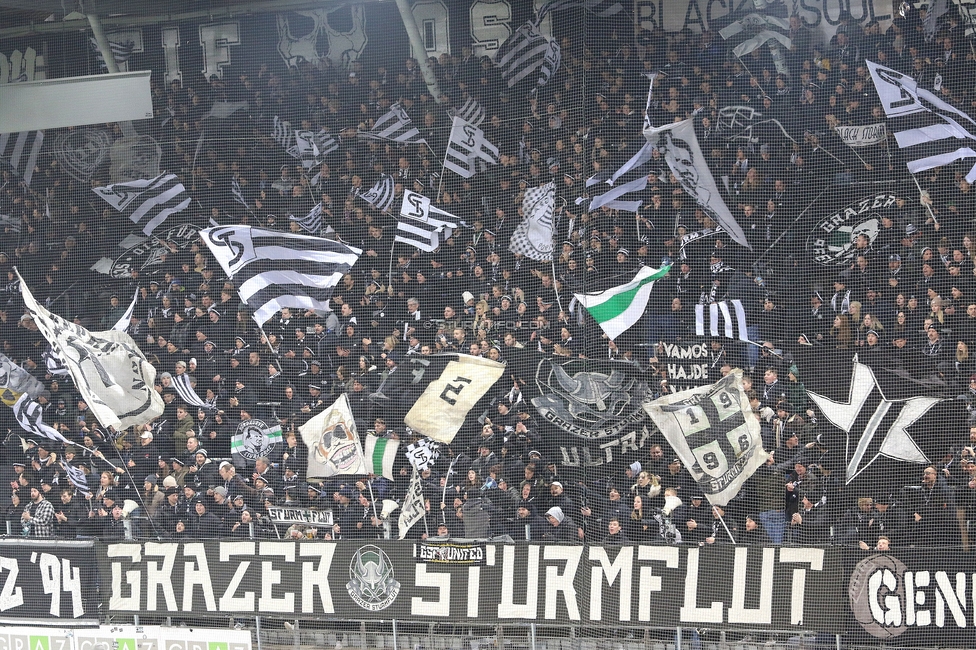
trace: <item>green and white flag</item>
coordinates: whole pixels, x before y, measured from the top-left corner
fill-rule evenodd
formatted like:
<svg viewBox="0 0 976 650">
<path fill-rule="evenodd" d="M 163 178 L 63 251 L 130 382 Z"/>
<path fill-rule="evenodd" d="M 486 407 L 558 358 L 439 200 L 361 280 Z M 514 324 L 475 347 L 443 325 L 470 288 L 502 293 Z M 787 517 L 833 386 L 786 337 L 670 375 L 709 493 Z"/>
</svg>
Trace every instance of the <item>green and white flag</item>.
<svg viewBox="0 0 976 650">
<path fill-rule="evenodd" d="M 277 424 L 270 424 L 258 419 L 249 419 L 241 422 L 231 440 L 231 453 L 237 466 L 251 466 L 255 459 L 262 456 L 271 456 L 275 449 L 283 442 L 281 426 Z"/>
<path fill-rule="evenodd" d="M 597 293 L 575 293 L 575 297 L 587 310 L 608 336 L 612 340 L 635 324 L 642 316 L 646 308 L 654 282 L 666 276 L 670 269 L 670 265 L 657 269 L 645 266 L 638 271 L 633 279 L 626 283 Z"/>
<path fill-rule="evenodd" d="M 379 475 L 394 481 L 393 467 L 399 445 L 399 440 L 367 435 L 365 441 L 365 461 L 368 474 Z"/>
</svg>

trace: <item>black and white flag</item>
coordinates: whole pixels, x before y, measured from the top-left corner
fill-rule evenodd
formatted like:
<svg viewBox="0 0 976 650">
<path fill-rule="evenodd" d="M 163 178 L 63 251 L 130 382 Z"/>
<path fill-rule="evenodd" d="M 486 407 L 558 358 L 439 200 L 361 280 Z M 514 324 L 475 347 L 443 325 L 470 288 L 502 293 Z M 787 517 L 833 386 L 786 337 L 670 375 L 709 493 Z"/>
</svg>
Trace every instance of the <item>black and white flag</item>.
<svg viewBox="0 0 976 650">
<path fill-rule="evenodd" d="M 303 231 L 315 235 L 320 235 L 322 224 L 322 203 L 317 203 L 306 216 L 300 218 L 294 215 L 289 216 L 290 220 L 296 222 Z"/>
<path fill-rule="evenodd" d="M 555 207 L 555 182 L 550 182 L 541 186 L 527 189 L 523 198 L 523 219 L 518 225 L 512 235 L 510 243 L 510 251 L 537 261 L 551 261 L 553 249 L 553 235 L 555 227 L 554 217 Z"/>
<path fill-rule="evenodd" d="M 153 179 L 111 184 L 107 186 L 93 188 L 93 191 L 114 208 L 128 218 L 146 235 L 150 235 L 171 216 L 190 206 L 191 198 L 183 184 L 175 174 L 164 173 Z"/>
<path fill-rule="evenodd" d="M 643 130 L 645 137 L 650 144 L 660 150 L 670 169 L 681 185 L 684 192 L 694 199 L 706 214 L 720 225 L 736 243 L 751 250 L 748 240 L 720 194 L 714 178 L 708 167 L 693 127 L 693 120 L 689 119 L 659 127 L 654 127 Z"/>
<path fill-rule="evenodd" d="M 588 210 L 596 210 L 602 207 L 632 212 L 636 212 L 642 204 L 641 193 L 646 188 L 648 174 L 653 170 L 660 174 L 662 170 L 655 168 L 661 163 L 653 161 L 652 155 L 654 147 L 649 142 L 618 167 L 608 166 L 585 181 L 589 197 Z M 587 197 L 577 198 L 577 206 L 586 203 Z"/>
<path fill-rule="evenodd" d="M 339 143 L 326 129 L 321 129 L 317 132 L 306 130 L 295 130 L 294 135 L 294 144 L 287 149 L 287 153 L 301 162 L 303 168 L 308 169 L 322 164 L 328 155 L 339 148 Z"/>
<path fill-rule="evenodd" d="M 90 492 L 87 479 L 87 476 L 81 468 L 67 463 L 61 460 L 60 465 L 64 470 L 68 478 L 72 485 L 84 494 L 86 494 Z"/>
<path fill-rule="evenodd" d="M 735 299 L 711 303 L 707 305 L 695 304 L 696 336 L 722 337 L 749 341 L 748 326 L 744 309 L 741 300 Z"/>
<path fill-rule="evenodd" d="M 22 223 L 22 218 L 9 215 L 0 214 L 0 233 L 7 235 L 7 236 L 21 233 Z"/>
<path fill-rule="evenodd" d="M 17 176 L 23 179 L 24 183 L 29 186 L 43 145 L 44 137 L 44 131 L 24 131 L 26 132 L 0 134 L 0 160 L 9 165 Z"/>
<path fill-rule="evenodd" d="M 508 37 L 499 48 L 495 58 L 495 64 L 500 70 L 502 77 L 510 88 L 534 73 L 538 73 L 537 85 L 541 86 L 545 85 L 558 68 L 561 60 L 561 52 L 559 44 L 553 39 L 546 38 L 539 30 L 538 25 L 530 21 L 524 24 Z"/>
<path fill-rule="evenodd" d="M 431 205 L 430 199 L 425 196 L 405 189 L 397 226 L 395 241 L 413 246 L 427 252 L 432 252 L 450 237 L 458 226 L 456 217 Z"/>
<path fill-rule="evenodd" d="M 451 170 L 465 178 L 471 178 L 479 171 L 485 169 L 487 164 L 498 164 L 498 149 L 486 139 L 481 129 L 457 117 L 452 117 L 452 126 L 444 163 L 444 167 Z"/>
<path fill-rule="evenodd" d="M 150 422 L 161 415 L 164 409 L 163 398 L 153 389 L 156 371 L 129 335 L 115 330 L 92 332 L 50 312 L 38 304 L 18 272 L 22 298 L 38 329 L 64 363 L 81 397 L 89 406 L 93 414 L 104 427 L 113 427 L 116 431 Z"/>
<path fill-rule="evenodd" d="M 73 444 L 58 431 L 43 421 L 43 407 L 25 392 L 13 406 L 13 412 L 16 419 L 22 428 L 30 434 L 40 436 L 59 443 L 68 444 Z"/>
<path fill-rule="evenodd" d="M 405 453 L 410 464 L 418 471 L 423 471 L 432 467 L 440 456 L 440 444 L 429 438 L 423 438 L 418 441 L 407 446 Z"/>
<path fill-rule="evenodd" d="M 383 174 L 379 180 L 367 192 L 360 194 L 360 198 L 379 210 L 383 212 L 389 212 L 393 204 L 394 199 L 395 181 L 391 175 Z"/>
<path fill-rule="evenodd" d="M 213 405 L 208 403 L 197 394 L 191 382 L 191 378 L 188 373 L 185 372 L 172 375 L 172 383 L 178 395 L 186 404 L 209 411 L 213 411 Z"/>
<path fill-rule="evenodd" d="M 888 126 L 906 159 L 909 171 L 915 173 L 948 164 L 961 159 L 976 157 L 976 122 L 962 111 L 941 99 L 937 94 L 919 87 L 912 77 L 869 61 L 867 65 L 888 120 Z M 966 179 L 970 182 L 976 181 L 976 164 L 967 173 Z"/>
<path fill-rule="evenodd" d="M 254 310 L 254 320 L 262 325 L 283 307 L 326 311 L 334 288 L 357 261 L 362 251 L 327 239 L 244 226 L 228 226 L 204 229 L 201 234 L 223 270 L 236 284 L 242 301 Z"/>
<path fill-rule="evenodd" d="M 725 506 L 740 490 L 745 481 L 766 462 L 768 455 L 763 449 L 759 420 L 753 412 L 742 382 L 742 369 L 736 369 L 714 384 L 667 395 L 644 404 L 644 408 L 670 444 L 710 503 L 719 506 Z"/>
<path fill-rule="evenodd" d="M 37 398 L 44 389 L 44 385 L 27 370 L 17 364 L 11 359 L 0 352 L 0 402 L 9 406 L 13 406 L 23 393 L 33 398 Z"/>
<path fill-rule="evenodd" d="M 403 503 L 398 522 L 399 539 L 404 539 L 411 527 L 426 516 L 426 508 L 423 485 L 418 469 L 414 467 L 409 485 Z"/>
<path fill-rule="evenodd" d="M 123 43 L 112 41 L 108 41 L 113 57 L 117 65 L 125 64 L 131 56 L 135 47 L 134 42 L 130 41 Z M 108 72 L 108 68 L 105 61 L 96 39 L 93 37 L 89 37 L 90 44 L 99 67 L 102 72 Z"/>
<path fill-rule="evenodd" d="M 272 130 L 271 137 L 281 146 L 287 150 L 291 147 L 293 143 L 294 131 L 292 130 L 290 122 L 280 119 L 279 116 L 274 116 L 272 124 Z"/>
<path fill-rule="evenodd" d="M 378 139 L 410 144 L 426 143 L 426 141 L 415 126 L 406 111 L 398 102 L 391 106 L 389 111 L 378 118 L 373 126 L 369 131 L 361 132 L 359 136 L 366 139 Z"/>
<path fill-rule="evenodd" d="M 732 50 L 736 57 L 743 57 L 757 49 L 768 41 L 774 40 L 788 49 L 793 45 L 789 36 L 790 27 L 788 19 L 766 13 L 750 13 L 731 23 L 718 32 L 724 39 L 728 40 L 744 34 L 748 37 L 738 43 Z"/>
<path fill-rule="evenodd" d="M 479 128 L 486 118 L 486 112 L 483 106 L 473 97 L 469 96 L 463 105 L 458 109 L 452 108 L 447 111 L 450 118 L 457 117 Z"/>
</svg>

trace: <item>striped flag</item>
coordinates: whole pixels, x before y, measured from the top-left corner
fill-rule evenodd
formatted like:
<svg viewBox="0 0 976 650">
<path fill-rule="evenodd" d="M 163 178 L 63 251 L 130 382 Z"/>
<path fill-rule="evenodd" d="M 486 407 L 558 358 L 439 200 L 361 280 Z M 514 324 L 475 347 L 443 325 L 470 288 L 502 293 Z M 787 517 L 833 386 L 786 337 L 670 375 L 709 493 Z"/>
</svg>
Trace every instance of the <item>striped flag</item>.
<svg viewBox="0 0 976 650">
<path fill-rule="evenodd" d="M 174 173 L 164 173 L 153 179 L 128 182 L 93 188 L 93 191 L 113 207 L 132 221 L 146 235 L 150 235 L 171 216 L 183 210 L 189 206 L 191 199 L 183 184 Z"/>
<path fill-rule="evenodd" d="M 409 190 L 405 190 L 396 232 L 395 241 L 413 246 L 427 252 L 432 252 L 451 236 L 457 227 L 457 217 L 435 207 L 431 205 L 428 197 Z"/>
<path fill-rule="evenodd" d="M 750 341 L 747 329 L 746 315 L 741 300 L 736 299 L 711 303 L 707 305 L 698 304 L 695 306 L 696 336 L 704 336 L 720 337 Z"/>
<path fill-rule="evenodd" d="M 486 116 L 486 112 L 483 106 L 473 97 L 469 96 L 460 109 L 450 108 L 447 113 L 451 117 L 457 117 L 475 126 L 480 126 L 484 121 Z"/>
<path fill-rule="evenodd" d="M 574 293 L 576 298 L 596 321 L 611 340 L 615 339 L 622 333 L 638 322 L 645 312 L 654 282 L 666 276 L 671 266 L 665 266 L 659 269 L 643 266 L 629 282 L 597 293 Z"/>
<path fill-rule="evenodd" d="M 15 174 L 22 178 L 25 184 L 29 186 L 44 140 L 44 131 L 26 131 L 18 133 L 6 133 L 0 134 L 0 161 L 9 164 Z"/>
<path fill-rule="evenodd" d="M 394 464 L 399 445 L 399 440 L 368 435 L 365 437 L 364 454 L 366 469 L 367 473 L 394 480 Z"/>
<path fill-rule="evenodd" d="M 60 465 L 64 470 L 71 484 L 85 495 L 90 492 L 87 480 L 87 476 L 83 469 L 67 463 L 63 460 L 61 460 Z"/>
<path fill-rule="evenodd" d="M 360 195 L 360 198 L 373 206 L 383 212 L 389 212 L 393 204 L 395 184 L 394 178 L 388 174 L 383 174 L 370 190 Z"/>
<path fill-rule="evenodd" d="M 389 111 L 377 119 L 374 125 L 369 131 L 360 133 L 360 137 L 368 139 L 379 139 L 411 144 L 420 143 L 426 144 L 426 141 L 415 126 L 406 111 L 398 102 L 391 106 Z"/>
<path fill-rule="evenodd" d="M 309 213 L 304 217 L 300 218 L 293 215 L 288 216 L 290 220 L 296 222 L 306 232 L 316 235 L 320 234 L 322 225 L 322 204 L 320 203 L 315 205 Z"/>
<path fill-rule="evenodd" d="M 65 444 L 73 444 L 68 440 L 61 433 L 49 425 L 43 422 L 43 407 L 26 393 L 23 393 L 13 407 L 14 416 L 22 428 L 30 434 L 41 436 L 53 441 Z"/>
<path fill-rule="evenodd" d="M 172 383 L 177 393 L 186 404 L 211 411 L 213 410 L 212 405 L 203 400 L 196 392 L 191 382 L 191 377 L 188 373 L 184 372 L 172 376 Z"/>
<path fill-rule="evenodd" d="M 322 129 L 316 133 L 309 130 L 298 130 L 294 132 L 295 144 L 287 149 L 287 153 L 300 161 L 305 170 L 322 164 L 328 154 L 339 149 L 339 143 L 328 131 Z"/>
<path fill-rule="evenodd" d="M 954 162 L 963 158 L 976 157 L 976 121 L 932 92 L 918 87 L 914 78 L 867 60 L 867 64 L 888 120 L 888 126 L 906 159 L 909 171 L 915 173 Z M 976 181 L 976 165 L 967 174 L 966 179 L 970 182 Z"/>
<path fill-rule="evenodd" d="M 480 169 L 483 170 L 487 164 L 498 164 L 498 149 L 486 139 L 482 130 L 458 117 L 452 117 L 452 126 L 444 163 L 444 167 L 451 170 L 465 178 L 472 178 L 479 170 L 475 162 L 481 162 Z"/>
<path fill-rule="evenodd" d="M 263 324 L 283 307 L 326 311 L 334 288 L 357 261 L 362 251 L 333 241 L 317 237 L 287 233 L 246 226 L 225 226 L 205 229 L 201 232 L 207 245 L 226 274 L 236 282 L 241 300 L 254 310 L 254 320 L 259 324 Z"/>
<path fill-rule="evenodd" d="M 768 41 L 772 40 L 778 42 L 788 49 L 793 45 L 789 36 L 790 27 L 788 18 L 774 15 L 767 11 L 763 13 L 750 13 L 731 23 L 718 32 L 725 41 L 744 33 L 748 35 L 746 39 L 736 44 L 732 50 L 736 57 L 743 57 L 757 49 Z M 783 5 L 779 5 L 782 9 L 786 9 Z"/>
<path fill-rule="evenodd" d="M 555 187 L 554 181 L 545 185 L 528 189 L 523 199 L 523 219 L 512 234 L 509 251 L 520 254 L 537 261 L 548 261 L 552 260 L 554 222 Z"/>
<path fill-rule="evenodd" d="M 111 50 L 116 63 L 120 66 L 129 60 L 132 54 L 135 46 L 132 41 L 121 43 L 113 41 L 108 41 Z M 90 43 L 99 67 L 102 72 L 109 72 L 101 51 L 95 38 L 89 37 Z"/>
<path fill-rule="evenodd" d="M 643 205 L 639 195 L 646 187 L 648 175 L 656 163 L 652 157 L 653 147 L 646 142 L 643 147 L 618 167 L 608 166 L 586 181 L 587 192 L 590 196 L 588 210 L 596 210 L 600 207 L 635 212 Z M 575 203 L 580 204 L 585 202 L 587 198 L 579 198 Z M 661 170 L 656 170 L 660 174 Z"/>
<path fill-rule="evenodd" d="M 275 142 L 287 150 L 292 146 L 292 141 L 294 134 L 290 122 L 282 120 L 278 116 L 274 116 L 271 135 Z"/>
<path fill-rule="evenodd" d="M 510 88 L 535 72 L 539 73 L 537 85 L 541 86 L 545 85 L 558 68 L 561 60 L 561 50 L 557 42 L 544 36 L 532 21 L 524 24 L 507 38 L 496 53 L 495 64 L 500 69 L 502 77 Z"/>
</svg>

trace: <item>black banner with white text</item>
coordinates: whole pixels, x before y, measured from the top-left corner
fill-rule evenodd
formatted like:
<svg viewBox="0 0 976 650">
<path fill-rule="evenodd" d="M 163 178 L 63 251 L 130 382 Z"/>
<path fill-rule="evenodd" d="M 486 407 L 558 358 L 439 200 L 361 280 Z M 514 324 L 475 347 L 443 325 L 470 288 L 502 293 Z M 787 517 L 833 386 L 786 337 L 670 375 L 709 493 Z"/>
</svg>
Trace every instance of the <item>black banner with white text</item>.
<svg viewBox="0 0 976 650">
<path fill-rule="evenodd" d="M 91 541 L 22 539 L 5 539 L 0 542 L 0 624 L 38 624 L 72 626 L 97 626 L 99 622 L 98 580 L 95 543 Z"/>
<path fill-rule="evenodd" d="M 473 622 L 542 622 L 572 626 L 584 622 L 641 627 L 706 626 L 842 632 L 846 621 L 840 551 L 836 549 L 802 548 L 630 546 L 617 547 L 524 544 L 520 545 L 485 544 L 482 559 L 468 556 L 451 561 L 433 562 L 414 544 L 367 540 L 338 542 L 244 541 L 167 543 L 125 543 L 108 545 L 102 557 L 105 608 L 121 614 L 200 615 L 204 612 L 285 617 Z M 731 571 L 734 579 L 714 579 Z"/>
</svg>

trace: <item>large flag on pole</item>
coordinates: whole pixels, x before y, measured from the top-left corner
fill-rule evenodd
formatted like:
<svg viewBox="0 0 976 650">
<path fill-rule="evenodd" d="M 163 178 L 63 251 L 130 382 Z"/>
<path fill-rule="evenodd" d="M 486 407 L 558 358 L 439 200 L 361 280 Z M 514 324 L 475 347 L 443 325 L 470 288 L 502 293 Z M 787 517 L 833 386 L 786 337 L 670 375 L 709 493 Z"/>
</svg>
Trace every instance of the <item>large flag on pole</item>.
<svg viewBox="0 0 976 650">
<path fill-rule="evenodd" d="M 469 412 L 504 374 L 506 366 L 493 360 L 462 354 L 442 354 L 432 357 L 409 357 L 412 368 L 401 368 L 400 372 L 421 373 L 425 379 L 439 367 L 441 375 L 429 382 L 422 392 L 414 401 L 404 420 L 405 424 L 415 431 L 443 444 L 450 444 L 461 428 Z"/>
<path fill-rule="evenodd" d="M 426 513 L 423 485 L 418 470 L 414 466 L 410 483 L 405 496 L 398 522 L 399 539 L 404 539 L 407 533 L 413 525 L 422 520 Z"/>
<path fill-rule="evenodd" d="M 43 407 L 24 392 L 14 405 L 13 410 L 15 417 L 22 428 L 30 434 L 41 436 L 53 441 L 65 444 L 73 444 L 61 434 L 61 433 L 49 425 L 43 422 Z"/>
<path fill-rule="evenodd" d="M 655 281 L 666 276 L 671 266 L 665 266 L 660 269 L 654 269 L 646 266 L 641 268 L 631 280 L 624 284 L 596 293 L 574 293 L 576 298 L 596 321 L 611 340 L 615 339 L 622 333 L 638 322 L 645 310 Z"/>
<path fill-rule="evenodd" d="M 346 395 L 342 393 L 332 405 L 316 415 L 299 428 L 303 440 L 310 451 L 306 478 L 323 479 L 338 475 L 366 474 L 367 470 L 355 421 Z"/>
<path fill-rule="evenodd" d="M 383 174 L 369 190 L 359 195 L 359 197 L 382 212 L 389 212 L 394 202 L 395 184 L 394 178 L 388 174 Z"/>
<path fill-rule="evenodd" d="M 16 174 L 22 178 L 27 186 L 29 186 L 44 142 L 44 131 L 25 131 L 18 133 L 8 133 L 0 134 L 0 160 L 9 164 Z"/>
<path fill-rule="evenodd" d="M 554 223 L 555 193 L 554 181 L 544 185 L 526 190 L 523 200 L 523 220 L 518 225 L 512 235 L 510 243 L 510 251 L 537 261 L 548 261 L 552 260 Z"/>
<path fill-rule="evenodd" d="M 976 122 L 965 113 L 940 98 L 936 93 L 920 88 L 912 77 L 869 61 L 866 62 L 888 120 L 888 125 L 906 159 L 909 171 L 915 173 L 948 164 L 960 159 L 976 157 Z M 972 166 L 966 176 L 967 181 L 976 182 L 976 166 Z"/>
<path fill-rule="evenodd" d="M 499 48 L 495 58 L 496 65 L 500 70 L 501 76 L 510 88 L 538 70 L 537 86 L 545 85 L 558 68 L 561 60 L 561 49 L 557 41 L 544 36 L 535 22 L 531 21 L 522 25 L 505 40 Z"/>
<path fill-rule="evenodd" d="M 102 187 L 93 188 L 93 191 L 114 208 L 132 221 L 146 235 L 150 235 L 171 216 L 190 206 L 191 198 L 184 186 L 175 174 L 164 173 L 152 179 L 145 179 L 124 183 L 117 183 Z"/>
<path fill-rule="evenodd" d="M 645 129 L 643 133 L 650 144 L 661 150 L 670 169 L 681 185 L 684 192 L 694 199 L 707 215 L 719 224 L 734 241 L 747 248 L 751 249 L 744 232 L 737 222 L 720 194 L 714 178 L 709 170 L 695 133 L 692 119 L 687 119 L 676 123 Z"/>
<path fill-rule="evenodd" d="M 739 491 L 744 483 L 769 457 L 763 448 L 759 422 L 751 407 L 742 383 L 742 369 L 736 369 L 716 383 L 665 396 L 644 404 L 644 408 L 666 438 L 711 504 L 724 507 Z"/>
<path fill-rule="evenodd" d="M 80 394 L 102 425 L 120 431 L 131 426 L 146 424 L 162 414 L 164 406 L 161 396 L 153 389 L 156 371 L 129 335 L 115 330 L 93 332 L 53 314 L 37 303 L 24 280 L 18 274 L 22 297 L 39 330 L 63 362 Z"/>
<path fill-rule="evenodd" d="M 397 226 L 395 241 L 413 246 L 427 252 L 432 252 L 451 236 L 458 226 L 456 217 L 432 205 L 429 198 L 421 194 L 405 189 Z"/>
<path fill-rule="evenodd" d="M 444 162 L 444 167 L 451 170 L 465 178 L 471 178 L 480 170 L 485 169 L 487 164 L 498 164 L 498 148 L 487 140 L 482 130 L 455 115 L 452 119 L 452 127 Z"/>
<path fill-rule="evenodd" d="M 367 139 L 379 139 L 411 144 L 426 143 L 426 141 L 415 126 L 406 111 L 398 102 L 391 106 L 389 111 L 378 118 L 370 130 L 359 134 L 359 137 Z"/>
<path fill-rule="evenodd" d="M 224 271 L 237 285 L 241 300 L 254 310 L 254 320 L 262 325 L 283 307 L 326 311 L 334 288 L 357 261 L 362 251 L 324 238 L 275 231 L 247 226 L 223 226 L 201 230 L 205 242 Z"/>
</svg>

